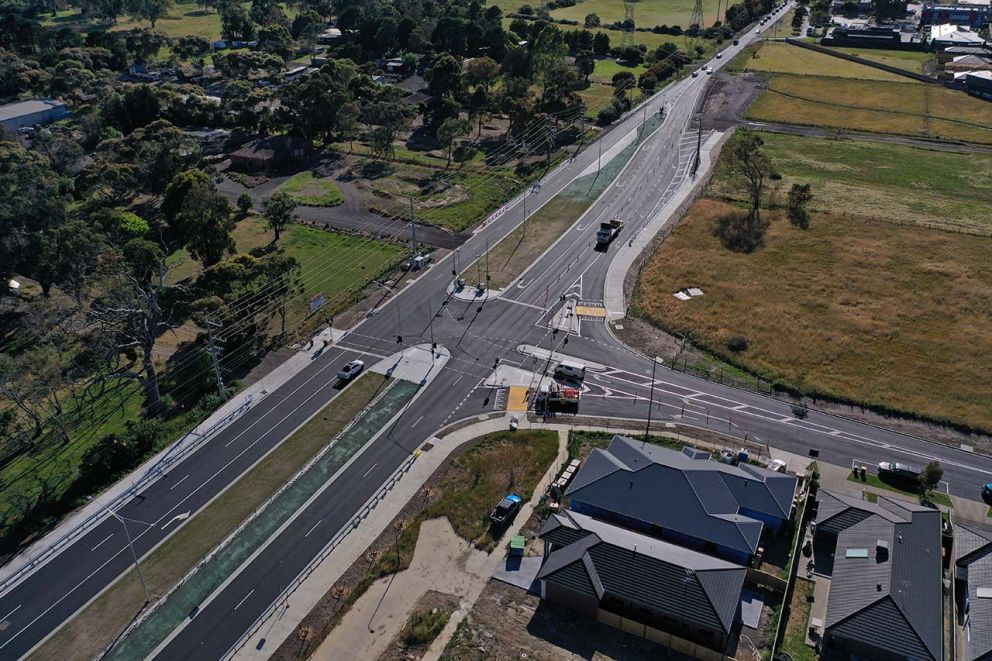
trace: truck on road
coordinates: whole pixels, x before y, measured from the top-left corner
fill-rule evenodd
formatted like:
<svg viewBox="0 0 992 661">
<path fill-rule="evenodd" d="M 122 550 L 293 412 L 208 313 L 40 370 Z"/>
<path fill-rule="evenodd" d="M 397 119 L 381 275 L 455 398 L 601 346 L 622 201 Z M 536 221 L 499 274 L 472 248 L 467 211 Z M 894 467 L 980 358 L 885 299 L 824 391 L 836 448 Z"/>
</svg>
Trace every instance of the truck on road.
<svg viewBox="0 0 992 661">
<path fill-rule="evenodd" d="M 608 222 L 601 223 L 600 228 L 597 232 L 596 236 L 598 245 L 603 246 L 607 245 L 613 241 L 619 234 L 624 224 L 622 220 L 614 218 Z"/>
<path fill-rule="evenodd" d="M 580 399 L 581 391 L 579 388 L 568 386 L 554 381 L 540 386 L 537 399 L 539 404 L 549 405 L 554 404 L 577 405 Z"/>
</svg>

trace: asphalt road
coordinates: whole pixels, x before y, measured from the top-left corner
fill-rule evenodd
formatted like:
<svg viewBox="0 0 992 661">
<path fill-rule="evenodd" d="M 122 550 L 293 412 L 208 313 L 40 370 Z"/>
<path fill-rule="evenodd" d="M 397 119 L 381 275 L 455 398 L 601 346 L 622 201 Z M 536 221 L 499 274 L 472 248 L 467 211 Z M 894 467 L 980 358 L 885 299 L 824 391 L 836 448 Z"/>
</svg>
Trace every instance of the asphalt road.
<svg viewBox="0 0 992 661">
<path fill-rule="evenodd" d="M 601 319 L 585 318 L 575 334 L 552 333 L 549 322 L 567 294 L 594 305 L 601 300 L 610 253 L 592 248 L 599 220 L 621 216 L 626 222 L 621 242 L 649 218 L 687 173 L 697 137 L 689 121 L 704 92 L 707 75 L 677 82 L 648 102 L 647 114 L 666 106 L 664 125 L 650 136 L 590 213 L 530 267 L 500 299 L 471 303 L 450 299 L 446 293 L 451 277 L 449 257 L 418 279 L 313 364 L 120 511 L 123 516 L 156 524 L 134 533 L 139 553 L 146 553 L 169 533 L 169 522 L 177 513 L 194 512 L 335 395 L 328 378 L 342 364 L 362 352 L 385 356 L 397 349 L 397 334 L 406 346 L 433 338 L 451 351 L 451 360 L 393 428 L 374 442 L 220 591 L 160 651 L 159 658 L 221 658 L 405 458 L 445 422 L 494 409 L 497 393 L 481 385 L 497 360 L 529 369 L 530 361 L 515 350 L 524 343 L 557 350 L 607 366 L 605 371 L 587 375 L 582 415 L 644 419 L 651 389 L 651 362 L 616 342 Z M 978 486 L 992 478 L 992 460 L 887 430 L 811 411 L 804 420 L 796 419 L 787 403 L 658 367 L 652 415 L 659 425 L 675 420 L 740 435 L 804 455 L 813 448 L 828 462 L 899 460 L 920 464 L 933 457 L 941 460 L 952 493 L 974 497 Z M 118 521 L 109 519 L 0 599 L 0 620 L 7 624 L 0 634 L 0 657 L 17 658 L 29 650 L 130 566 Z M 587 148 L 530 196 L 527 207 L 533 212 L 595 161 L 598 152 Z M 460 249 L 463 255 L 474 255 L 501 239 L 523 220 L 519 204 L 476 232 Z M 603 137 L 605 151 L 637 126 L 644 115 L 638 110 Z M 711 64 L 718 67 L 731 58 L 727 56 Z M 751 30 L 740 47 L 755 37 Z"/>
</svg>

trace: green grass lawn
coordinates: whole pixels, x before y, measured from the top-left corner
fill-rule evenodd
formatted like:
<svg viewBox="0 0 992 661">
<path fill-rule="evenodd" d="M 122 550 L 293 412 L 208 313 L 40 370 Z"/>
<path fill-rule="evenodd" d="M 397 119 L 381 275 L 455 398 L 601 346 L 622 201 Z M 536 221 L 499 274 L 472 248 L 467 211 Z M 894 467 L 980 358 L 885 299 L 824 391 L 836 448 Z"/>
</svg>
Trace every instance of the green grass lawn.
<svg viewBox="0 0 992 661">
<path fill-rule="evenodd" d="M 298 202 L 303 205 L 323 207 L 337 206 L 345 202 L 341 191 L 333 181 L 327 178 L 316 178 L 312 172 L 304 171 L 295 175 L 285 182 L 281 188 Z"/>
<path fill-rule="evenodd" d="M 748 48 L 736 57 L 732 67 L 736 70 L 794 74 L 909 83 L 920 85 L 924 84 L 906 77 L 804 48 L 781 42 L 761 42 L 756 45 Z M 825 81 L 822 84 L 832 84 Z"/>
<path fill-rule="evenodd" d="M 928 51 L 906 51 L 860 48 L 834 47 L 833 50 L 860 57 L 865 59 L 910 71 L 916 73 L 925 73 L 928 65 L 935 65 L 935 55 Z"/>
<path fill-rule="evenodd" d="M 785 204 L 788 190 L 795 181 L 812 183 L 814 196 L 810 209 L 848 214 L 866 215 L 902 224 L 910 223 L 992 236 L 992 211 L 987 202 L 992 193 L 992 180 L 978 173 L 992 172 L 992 153 L 960 154 L 879 142 L 822 139 L 766 133 L 760 133 L 765 143 L 763 148 L 782 176 L 781 180 L 770 182 L 769 203 Z M 719 167 L 710 190 L 711 194 L 742 200 L 725 169 Z"/>
<path fill-rule="evenodd" d="M 797 577 L 793 592 L 789 615 L 781 650 L 786 653 L 795 661 L 814 661 L 818 658 L 813 648 L 805 644 L 805 640 L 811 609 L 811 601 L 814 591 L 814 585 L 813 581 Z"/>
<path fill-rule="evenodd" d="M 684 28 L 688 25 L 694 4 L 693 0 L 643 0 L 634 4 L 634 22 L 639 27 L 652 27 L 660 25 L 678 25 Z M 552 10 L 551 14 L 554 18 L 577 20 L 581 26 L 587 14 L 596 13 L 604 24 L 621 21 L 625 18 L 624 3 L 620 0 L 584 0 L 573 6 Z M 703 17 L 705 25 L 710 25 L 716 20 L 718 3 L 713 0 L 703 0 Z M 637 32 L 632 39 L 636 44 L 646 33 Z"/>
<path fill-rule="evenodd" d="M 600 59 L 595 61 L 595 70 L 590 76 L 590 81 L 603 83 L 608 85 L 612 83 L 612 79 L 615 74 L 623 71 L 631 73 L 638 78 L 642 73 L 648 69 L 648 65 L 642 64 L 635 66 L 629 66 L 619 63 L 615 60 L 611 59 Z"/>
<path fill-rule="evenodd" d="M 898 486 L 882 480 L 876 475 L 868 473 L 864 482 L 852 472 L 847 479 L 852 482 L 868 487 L 880 489 L 918 498 L 919 496 L 919 491 Z M 932 503 L 953 508 L 953 504 L 950 498 L 945 492 L 934 491 L 931 497 Z"/>
</svg>

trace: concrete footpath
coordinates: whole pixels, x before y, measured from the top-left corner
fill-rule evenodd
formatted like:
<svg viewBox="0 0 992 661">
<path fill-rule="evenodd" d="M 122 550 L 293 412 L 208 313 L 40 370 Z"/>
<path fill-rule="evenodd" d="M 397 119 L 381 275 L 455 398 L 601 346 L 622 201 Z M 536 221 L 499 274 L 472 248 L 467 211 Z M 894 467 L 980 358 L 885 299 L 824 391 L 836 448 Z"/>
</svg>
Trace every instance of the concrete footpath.
<svg viewBox="0 0 992 661">
<path fill-rule="evenodd" d="M 628 272 L 636 260 L 655 238 L 660 231 L 668 225 L 677 221 L 676 211 L 692 196 L 700 180 L 705 177 L 714 163 L 713 156 L 724 134 L 716 131 L 706 141 L 701 148 L 699 168 L 695 177 L 686 176 L 670 198 L 661 208 L 631 239 L 620 245 L 608 268 L 605 285 L 604 299 L 607 322 L 624 318 L 626 314 L 626 302 L 624 292 L 624 282 Z"/>
<path fill-rule="evenodd" d="M 8 589 L 70 545 L 71 540 L 107 516 L 107 509 L 119 506 L 122 500 L 153 483 L 165 472 L 172 469 L 193 454 L 193 450 L 260 402 L 308 366 L 323 352 L 330 348 L 345 335 L 344 331 L 326 328 L 315 336 L 313 342 L 300 348 L 297 352 L 258 381 L 236 394 L 190 432 L 148 460 L 130 474 L 91 499 L 88 504 L 66 517 L 50 532 L 23 550 L 0 569 L 0 590 Z"/>
</svg>

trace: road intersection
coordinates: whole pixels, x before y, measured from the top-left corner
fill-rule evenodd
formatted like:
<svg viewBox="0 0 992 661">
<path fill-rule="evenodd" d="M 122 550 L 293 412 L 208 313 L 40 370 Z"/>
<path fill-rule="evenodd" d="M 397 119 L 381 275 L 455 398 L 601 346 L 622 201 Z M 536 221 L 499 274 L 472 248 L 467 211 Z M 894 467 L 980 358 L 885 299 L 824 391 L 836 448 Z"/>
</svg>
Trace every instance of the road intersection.
<svg viewBox="0 0 992 661">
<path fill-rule="evenodd" d="M 881 428 L 811 410 L 804 418 L 795 417 L 791 404 L 660 367 L 652 383 L 653 361 L 616 341 L 605 321 L 604 293 L 609 265 L 622 242 L 630 241 L 692 175 L 697 144 L 708 137 L 690 123 L 705 94 L 707 74 L 677 82 L 653 97 L 602 138 L 604 152 L 634 135 L 640 147 L 592 208 L 498 296 L 465 301 L 451 293 L 451 254 L 405 287 L 288 382 L 229 425 L 183 463 L 117 510 L 121 516 L 153 524 L 132 532 L 137 554 L 146 555 L 202 508 L 338 395 L 333 376 L 350 359 L 388 356 L 403 347 L 434 340 L 451 354 L 447 362 L 404 413 L 401 423 L 374 441 L 228 582 L 157 650 L 159 658 L 221 658 L 227 656 L 270 606 L 378 489 L 436 430 L 453 421 L 506 406 L 507 393 L 486 383 L 498 364 L 540 374 L 546 363 L 517 349 L 524 344 L 602 364 L 603 370 L 588 372 L 580 414 L 591 417 L 642 420 L 649 414 L 660 426 L 674 421 L 768 444 L 803 456 L 816 449 L 824 461 L 845 465 L 854 457 L 864 460 L 942 461 L 951 493 L 974 498 L 979 485 L 992 479 L 992 459 Z M 129 569 L 131 560 L 118 520 L 108 517 L 44 565 L 4 586 L 0 606 L 0 658 L 18 658 L 28 653 Z M 597 150 L 586 148 L 529 192 L 526 206 L 532 213 L 575 179 L 598 168 Z M 524 221 L 522 205 L 512 204 L 472 234 L 459 251 L 471 256 L 498 242 Z M 614 245 L 604 252 L 595 250 L 595 232 L 601 220 L 624 218 L 627 224 Z M 639 135 L 643 121 L 664 107 L 664 120 L 656 130 Z M 717 68 L 756 37 L 750 33 L 722 59 L 711 62 Z"/>
</svg>

